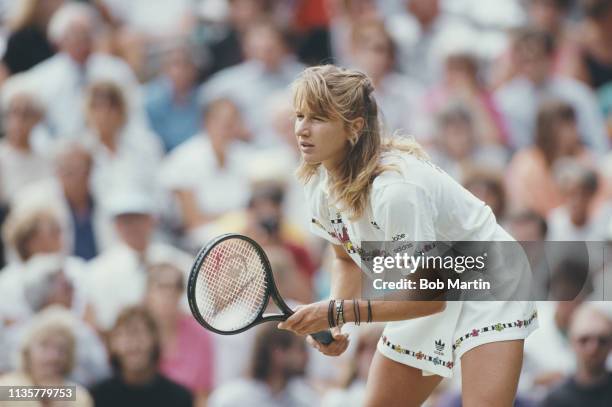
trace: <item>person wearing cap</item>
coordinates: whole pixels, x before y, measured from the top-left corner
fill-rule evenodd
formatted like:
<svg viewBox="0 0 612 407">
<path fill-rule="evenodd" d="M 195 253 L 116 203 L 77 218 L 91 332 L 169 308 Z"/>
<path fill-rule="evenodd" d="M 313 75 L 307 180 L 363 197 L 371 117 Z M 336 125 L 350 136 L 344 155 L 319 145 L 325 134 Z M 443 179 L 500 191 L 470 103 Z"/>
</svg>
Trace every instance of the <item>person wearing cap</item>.
<svg viewBox="0 0 612 407">
<path fill-rule="evenodd" d="M 123 308 L 140 302 L 144 296 L 147 276 L 146 271 L 148 265 L 167 261 L 187 273 L 191 263 L 191 256 L 170 245 L 153 241 L 156 225 L 158 209 L 152 195 L 137 188 L 122 188 L 111 193 L 105 205 L 105 209 L 112 218 L 118 238 L 115 244 L 110 247 L 88 263 L 88 296 L 91 306 L 91 313 L 88 317 L 98 329 L 104 331 L 111 328 L 118 314 Z"/>
</svg>

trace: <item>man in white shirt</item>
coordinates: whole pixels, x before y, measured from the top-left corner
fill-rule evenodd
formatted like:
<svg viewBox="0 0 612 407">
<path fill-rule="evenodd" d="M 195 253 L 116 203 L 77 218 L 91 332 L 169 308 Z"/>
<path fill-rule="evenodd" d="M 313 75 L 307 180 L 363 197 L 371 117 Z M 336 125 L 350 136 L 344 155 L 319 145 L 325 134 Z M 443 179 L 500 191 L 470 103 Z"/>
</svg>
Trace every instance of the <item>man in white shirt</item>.
<svg viewBox="0 0 612 407">
<path fill-rule="evenodd" d="M 129 98 L 130 109 L 144 122 L 144 111 L 141 105 L 139 88 L 136 78 L 128 65 L 121 60 L 110 55 L 94 52 L 93 43 L 98 22 L 95 10 L 89 6 L 81 3 L 68 2 L 54 13 L 49 24 L 48 33 L 50 40 L 56 44 L 59 52 L 54 56 L 38 64 L 25 74 L 36 89 L 47 112 L 47 120 L 51 135 L 58 137 L 68 137 L 77 135 L 84 128 L 84 115 L 79 113 L 83 111 L 83 99 L 85 86 L 94 80 L 111 79 L 122 85 Z"/>
<path fill-rule="evenodd" d="M 191 256 L 171 246 L 152 241 L 156 221 L 155 216 L 157 209 L 153 196 L 135 188 L 130 190 L 124 189 L 113 192 L 106 203 L 106 210 L 112 215 L 119 238 L 117 244 L 102 253 L 88 263 L 88 298 L 92 307 L 94 322 L 100 330 L 107 330 L 112 327 L 118 314 L 126 307 L 141 302 L 145 292 L 147 276 L 146 271 L 148 266 L 163 262 L 169 262 L 188 273 L 191 263 Z"/>
<path fill-rule="evenodd" d="M 609 144 L 607 140 L 605 124 L 594 94 L 587 86 L 571 78 L 558 76 L 549 76 L 554 50 L 553 41 L 549 34 L 531 29 L 526 29 L 517 37 L 515 46 L 519 64 L 520 74 L 514 79 L 494 93 L 494 98 L 506 121 L 510 135 L 510 145 L 516 149 L 525 147 L 533 144 L 536 116 L 539 104 L 548 99 L 559 99 L 570 104 L 576 112 L 578 127 L 582 141 L 592 150 L 596 152 L 606 152 Z"/>
</svg>

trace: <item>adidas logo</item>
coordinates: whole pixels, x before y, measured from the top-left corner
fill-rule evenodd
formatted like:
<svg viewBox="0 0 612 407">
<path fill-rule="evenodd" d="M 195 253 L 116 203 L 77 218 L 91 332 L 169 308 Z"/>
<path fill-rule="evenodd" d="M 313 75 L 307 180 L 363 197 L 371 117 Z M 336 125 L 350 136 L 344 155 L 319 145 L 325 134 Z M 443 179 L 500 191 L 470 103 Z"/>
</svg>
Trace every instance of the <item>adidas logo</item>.
<svg viewBox="0 0 612 407">
<path fill-rule="evenodd" d="M 436 350 L 440 352 L 444 350 L 445 345 L 440 339 L 436 341 L 435 342 L 435 346 Z"/>
</svg>

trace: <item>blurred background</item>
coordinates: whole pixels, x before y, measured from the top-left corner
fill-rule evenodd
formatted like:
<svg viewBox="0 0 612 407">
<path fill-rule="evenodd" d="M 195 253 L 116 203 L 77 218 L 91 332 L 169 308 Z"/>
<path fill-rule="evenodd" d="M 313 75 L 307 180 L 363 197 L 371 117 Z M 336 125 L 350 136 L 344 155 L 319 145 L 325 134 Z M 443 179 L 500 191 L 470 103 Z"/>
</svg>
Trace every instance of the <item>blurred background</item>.
<svg viewBox="0 0 612 407">
<path fill-rule="evenodd" d="M 295 305 L 328 297 L 328 247 L 308 231 L 310 218 L 300 186 L 292 175 L 300 160 L 294 137 L 290 83 L 305 66 L 326 63 L 361 69 L 372 77 L 388 137 L 410 134 L 423 144 L 436 163 L 492 208 L 497 218 L 517 240 L 612 241 L 612 153 L 612 0 L 135 0 L 0 0 L 0 102 L 2 107 L 0 149 L 0 375 L 0 385 L 78 383 L 76 405 L 321 406 L 359 405 L 382 325 L 347 327 L 352 339 L 350 349 L 339 358 L 327 358 L 306 347 L 304 340 L 267 324 L 236 336 L 211 335 L 190 318 L 184 291 L 194 252 L 212 236 L 229 231 L 247 234 L 265 245 L 282 295 Z M 542 302 L 539 307 L 540 328 L 527 341 L 517 406 L 612 405 L 612 359 L 612 303 L 591 301 L 603 298 L 606 286 L 591 284 L 572 302 Z M 460 367 L 455 368 L 455 376 L 438 387 L 428 406 L 460 406 Z M 560 277 L 585 265 L 566 262 L 558 267 Z"/>
</svg>

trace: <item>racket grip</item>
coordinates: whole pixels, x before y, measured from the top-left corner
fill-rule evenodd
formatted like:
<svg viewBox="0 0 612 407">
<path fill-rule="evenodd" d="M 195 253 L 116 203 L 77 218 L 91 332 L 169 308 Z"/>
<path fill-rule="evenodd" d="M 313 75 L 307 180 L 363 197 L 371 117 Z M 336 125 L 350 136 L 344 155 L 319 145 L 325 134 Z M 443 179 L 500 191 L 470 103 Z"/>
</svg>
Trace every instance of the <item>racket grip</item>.
<svg viewBox="0 0 612 407">
<path fill-rule="evenodd" d="M 316 340 L 316 341 L 324 345 L 327 345 L 334 341 L 333 337 L 330 330 L 324 330 L 326 331 L 321 331 L 310 335 Z"/>
</svg>

